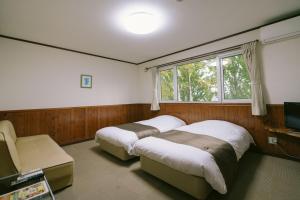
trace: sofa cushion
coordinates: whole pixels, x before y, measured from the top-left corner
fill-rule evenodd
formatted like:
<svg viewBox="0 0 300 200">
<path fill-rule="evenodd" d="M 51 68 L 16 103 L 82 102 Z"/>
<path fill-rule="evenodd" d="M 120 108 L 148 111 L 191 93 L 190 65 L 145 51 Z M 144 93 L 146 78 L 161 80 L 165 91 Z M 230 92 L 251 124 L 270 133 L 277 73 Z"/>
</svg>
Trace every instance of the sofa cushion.
<svg viewBox="0 0 300 200">
<path fill-rule="evenodd" d="M 47 135 L 35 135 L 37 136 L 19 137 L 17 140 L 16 145 L 19 156 L 21 163 L 23 173 L 24 172 L 35 169 L 39 168 L 44 169 L 58 165 L 68 163 L 74 161 L 72 157 L 70 156 L 60 147 Z"/>
<path fill-rule="evenodd" d="M 69 162 L 64 164 L 51 167 L 44 169 L 43 168 L 44 173 L 47 178 L 49 184 L 53 192 L 58 190 L 66 187 L 72 185 L 73 181 L 73 162 Z"/>
<path fill-rule="evenodd" d="M 72 184 L 73 180 L 73 166 L 74 160 L 60 147 L 47 135 L 35 135 L 37 136 L 19 137 L 17 140 L 16 145 L 19 155 L 23 172 L 33 170 L 39 168 L 43 169 L 43 170 L 51 188 L 54 191 L 61 189 Z"/>
<path fill-rule="evenodd" d="M 7 143 L 4 137 L 4 133 L 0 132 L 0 162 L 1 160 L 0 169 L 0 178 L 2 177 L 9 176 L 9 175 L 18 173 L 18 170 L 17 170 L 13 161 L 11 155 L 10 151 L 9 151 Z M 3 164 L 4 163 L 6 164 Z"/>
<path fill-rule="evenodd" d="M 4 121 L 0 121 L 0 130 L 2 130 L 4 132 L 10 133 L 8 134 L 12 137 L 11 138 L 15 144 L 17 138 L 16 135 L 15 130 L 12 123 L 8 120 L 2 120 Z"/>
<path fill-rule="evenodd" d="M 13 164 L 14 165 L 8 164 L 11 165 L 14 169 L 11 170 L 13 171 L 19 172 L 22 170 L 21 167 L 20 161 L 17 149 L 16 148 L 15 141 L 16 143 L 16 135 L 14 131 L 14 129 L 10 121 L 6 120 L 2 121 L 0 121 L 0 135 L 1 147 L 2 149 L 0 153 L 1 155 L 1 159 L 3 156 L 3 159 L 7 157 L 6 162 L 12 162 Z M 8 153 L 11 155 L 3 155 L 6 154 Z M 3 172 L 4 174 L 7 172 Z"/>
</svg>

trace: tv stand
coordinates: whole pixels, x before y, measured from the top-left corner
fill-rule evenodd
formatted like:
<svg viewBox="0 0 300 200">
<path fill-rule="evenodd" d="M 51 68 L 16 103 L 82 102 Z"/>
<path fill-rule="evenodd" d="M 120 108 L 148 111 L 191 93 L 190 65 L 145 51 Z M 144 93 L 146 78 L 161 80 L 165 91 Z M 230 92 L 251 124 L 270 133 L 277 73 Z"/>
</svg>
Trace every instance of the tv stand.
<svg viewBox="0 0 300 200">
<path fill-rule="evenodd" d="M 270 127 L 266 127 L 264 128 L 270 132 L 275 133 L 273 134 L 279 135 L 293 137 L 300 140 L 300 132 L 298 132 L 294 130 L 286 128 L 280 128 Z"/>
</svg>

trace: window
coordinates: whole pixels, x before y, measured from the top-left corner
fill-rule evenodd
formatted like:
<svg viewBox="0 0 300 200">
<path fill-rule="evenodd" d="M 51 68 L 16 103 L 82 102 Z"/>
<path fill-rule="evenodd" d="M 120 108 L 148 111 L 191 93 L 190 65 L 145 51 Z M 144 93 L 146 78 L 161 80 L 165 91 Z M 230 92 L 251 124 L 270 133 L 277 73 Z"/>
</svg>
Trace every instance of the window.
<svg viewBox="0 0 300 200">
<path fill-rule="evenodd" d="M 217 92 L 217 76 L 216 63 L 216 59 L 210 59 L 208 60 L 203 60 L 187 64 L 182 64 L 184 65 L 177 66 L 178 100 L 181 101 L 205 101 L 203 102 L 212 101 L 218 101 Z"/>
<path fill-rule="evenodd" d="M 223 70 L 223 80 L 224 94 L 224 98 L 225 100 L 240 99 L 250 99 L 251 92 L 250 85 L 250 80 L 248 72 L 247 67 L 243 59 L 242 55 L 233 55 L 235 56 L 225 57 L 221 59 L 221 63 Z"/>
<path fill-rule="evenodd" d="M 160 79 L 161 91 L 160 89 L 161 96 L 161 100 L 163 101 L 167 101 L 174 100 L 174 89 L 173 85 L 174 78 L 174 74 L 172 69 L 166 69 L 168 70 L 164 70 L 160 71 Z"/>
<path fill-rule="evenodd" d="M 184 63 L 174 66 L 167 67 L 160 70 L 160 97 L 161 101 L 199 102 L 250 102 L 251 93 L 250 84 L 250 80 L 247 67 L 240 52 L 233 52 L 231 53 L 200 60 L 196 60 L 188 63 Z"/>
</svg>

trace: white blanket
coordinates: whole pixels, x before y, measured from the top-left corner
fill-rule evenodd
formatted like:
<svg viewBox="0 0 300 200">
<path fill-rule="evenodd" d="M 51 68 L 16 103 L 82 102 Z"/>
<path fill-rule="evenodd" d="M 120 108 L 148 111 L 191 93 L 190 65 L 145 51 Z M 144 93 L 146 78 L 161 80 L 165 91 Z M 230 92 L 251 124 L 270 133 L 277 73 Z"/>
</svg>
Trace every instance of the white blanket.
<svg viewBox="0 0 300 200">
<path fill-rule="evenodd" d="M 134 155 L 132 151 L 134 143 L 139 140 L 137 136 L 134 132 L 130 131 L 129 131 L 115 127 L 106 127 L 97 131 L 96 134 L 95 139 L 97 143 L 99 138 L 111 143 L 117 146 L 123 147 L 130 155 Z M 185 125 L 187 124 L 183 121 L 173 116 L 167 115 L 163 115 L 147 120 L 140 121 L 135 123 L 137 123 L 150 126 L 157 128 L 160 132 L 165 132 Z"/>
<path fill-rule="evenodd" d="M 134 153 L 137 155 L 142 155 L 187 174 L 204 177 L 209 184 L 217 191 L 223 195 L 228 191 L 223 177 L 218 166 L 215 161 L 213 156 L 207 152 L 191 146 L 176 143 L 154 137 L 149 137 L 137 141 L 134 146 Z M 228 142 L 234 149 L 238 159 L 240 158 L 253 142 L 253 139 L 246 129 L 237 125 L 225 121 L 213 120 L 209 120 L 181 127 L 176 129 L 197 134 L 202 134 L 212 136 Z"/>
</svg>

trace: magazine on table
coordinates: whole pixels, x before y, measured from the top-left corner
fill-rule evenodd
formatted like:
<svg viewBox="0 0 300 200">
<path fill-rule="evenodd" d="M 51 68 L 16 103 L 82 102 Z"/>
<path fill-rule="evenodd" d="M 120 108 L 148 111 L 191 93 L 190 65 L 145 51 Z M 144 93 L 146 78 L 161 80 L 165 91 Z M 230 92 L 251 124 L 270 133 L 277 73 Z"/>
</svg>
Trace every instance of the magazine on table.
<svg viewBox="0 0 300 200">
<path fill-rule="evenodd" d="M 0 200 L 29 200 L 43 195 L 48 193 L 49 191 L 47 185 L 45 181 L 41 181 L 39 182 L 14 191 L 0 196 Z"/>
</svg>

